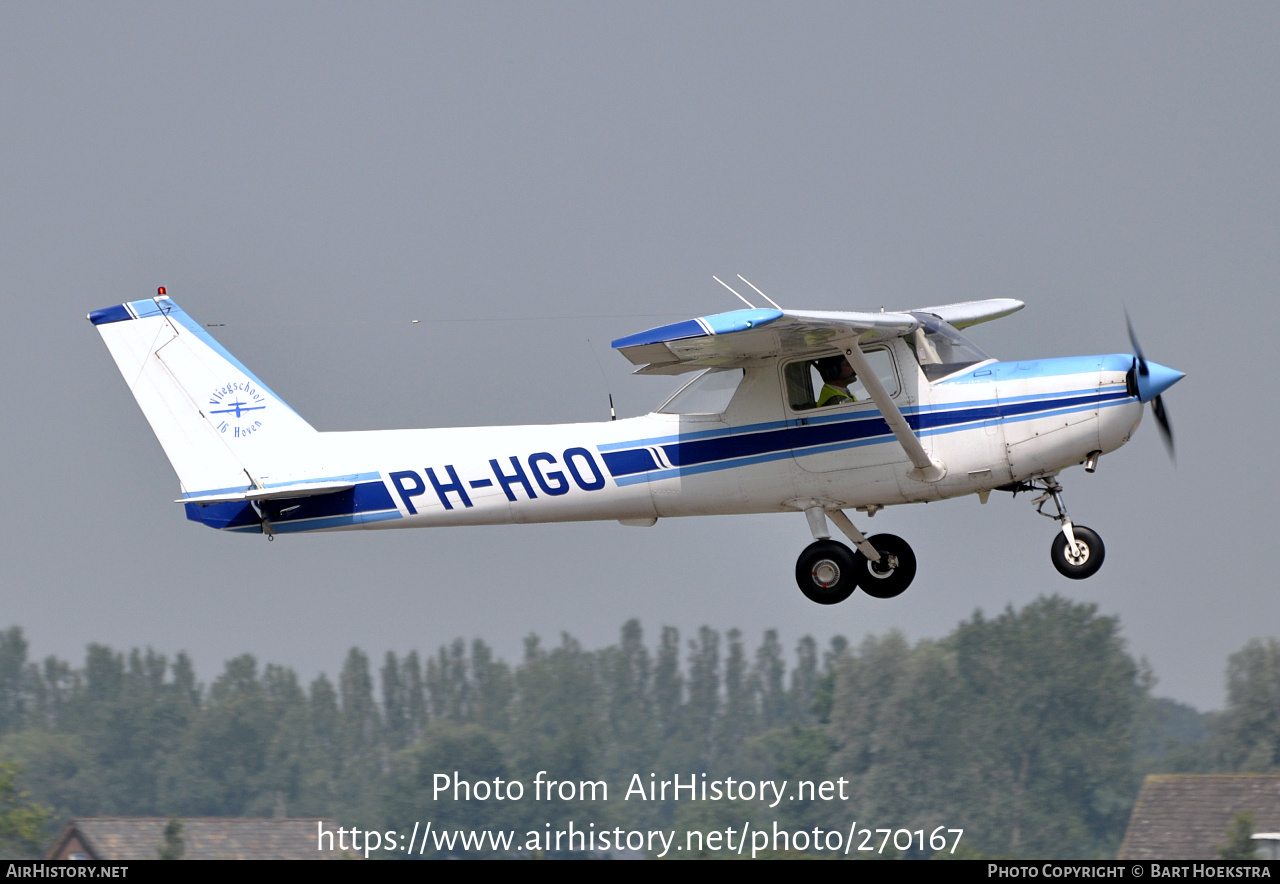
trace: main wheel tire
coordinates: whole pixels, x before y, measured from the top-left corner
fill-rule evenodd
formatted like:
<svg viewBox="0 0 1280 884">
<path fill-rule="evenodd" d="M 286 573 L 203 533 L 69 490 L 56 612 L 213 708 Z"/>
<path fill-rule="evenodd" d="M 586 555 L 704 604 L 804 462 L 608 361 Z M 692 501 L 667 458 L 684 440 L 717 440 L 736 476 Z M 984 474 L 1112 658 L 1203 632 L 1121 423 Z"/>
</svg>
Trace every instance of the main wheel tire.
<svg viewBox="0 0 1280 884">
<path fill-rule="evenodd" d="M 866 594 L 874 598 L 885 599 L 896 597 L 906 590 L 913 581 L 917 567 L 916 559 L 910 546 L 902 538 L 889 534 L 881 534 L 868 538 L 869 543 L 882 555 L 879 563 L 871 562 L 860 552 L 856 553 L 857 580 L 859 585 Z"/>
<path fill-rule="evenodd" d="M 1066 536 L 1060 531 L 1055 535 L 1051 547 L 1051 556 L 1054 567 L 1063 575 L 1071 579 L 1085 579 L 1096 573 L 1102 565 L 1105 557 L 1105 546 L 1097 533 L 1086 527 L 1073 524 L 1072 528 L 1077 544 L 1077 552 L 1073 555 L 1069 554 Z"/>
<path fill-rule="evenodd" d="M 849 548 L 838 542 L 830 540 L 819 540 L 807 547 L 799 556 L 796 567 L 796 581 L 802 593 L 810 600 L 823 605 L 837 604 L 848 598 L 857 587 L 857 579 L 854 554 Z"/>
</svg>

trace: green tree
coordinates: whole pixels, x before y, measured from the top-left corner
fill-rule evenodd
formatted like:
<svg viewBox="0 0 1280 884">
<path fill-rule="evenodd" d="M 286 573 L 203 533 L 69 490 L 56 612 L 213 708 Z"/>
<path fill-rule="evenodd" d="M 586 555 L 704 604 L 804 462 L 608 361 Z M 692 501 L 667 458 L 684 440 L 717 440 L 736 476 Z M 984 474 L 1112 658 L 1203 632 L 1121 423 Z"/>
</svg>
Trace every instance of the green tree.
<svg viewBox="0 0 1280 884">
<path fill-rule="evenodd" d="M 922 642 L 912 648 L 900 632 L 894 631 L 880 637 L 867 637 L 855 651 L 844 653 L 839 663 L 829 734 L 837 749 L 830 763 L 830 775 L 849 777 L 849 793 L 861 815 L 900 820 L 899 826 L 936 828 L 935 818 L 954 818 L 965 803 L 963 773 L 966 766 L 975 763 L 979 747 L 972 746 L 959 711 L 965 702 L 965 686 L 956 673 L 955 654 L 944 642 Z"/>
<path fill-rule="evenodd" d="M 719 633 L 707 626 L 702 626 L 699 631 L 697 641 L 689 641 L 688 701 L 684 713 L 690 761 L 704 769 L 711 760 L 718 721 L 720 685 Z"/>
<path fill-rule="evenodd" d="M 390 774 L 385 780 L 379 815 L 388 828 L 399 828 L 408 820 L 429 817 L 437 830 L 463 828 L 480 829 L 523 828 L 544 820 L 525 819 L 520 815 L 529 807 L 536 815 L 538 806 L 528 790 L 520 801 L 511 801 L 505 790 L 513 775 L 496 735 L 477 725 L 442 720 L 431 724 L 418 744 L 391 756 Z M 434 841 L 424 838 L 414 850 L 415 856 L 438 857 Z M 476 859 L 477 852 L 457 849 L 456 856 Z M 523 777 L 524 785 L 531 785 L 531 778 Z M 495 784 L 501 780 L 502 792 Z M 484 792 L 475 788 L 482 783 Z"/>
<path fill-rule="evenodd" d="M 51 816 L 51 811 L 31 802 L 28 792 L 19 791 L 15 784 L 19 771 L 17 765 L 10 762 L 0 762 L 0 850 L 6 858 L 37 857 L 41 841 L 46 837 L 44 829 Z"/>
<path fill-rule="evenodd" d="M 512 717 L 512 731 L 520 736 L 513 752 L 517 769 L 528 773 L 545 769 L 555 778 L 563 780 L 597 779 L 600 774 L 599 761 L 603 759 L 604 727 L 601 698 L 602 692 L 594 654 L 583 650 L 580 644 L 568 634 L 563 634 L 560 645 L 547 653 L 532 643 L 524 665 L 515 673 L 516 693 Z"/>
<path fill-rule="evenodd" d="M 718 743 L 717 760 L 723 765 L 732 765 L 738 760 L 745 740 L 755 731 L 756 719 L 755 699 L 749 672 L 741 631 L 735 628 L 727 632 L 728 651 L 725 662 L 725 689 L 724 714 L 718 729 Z"/>
<path fill-rule="evenodd" d="M 383 666 L 380 671 L 382 694 L 382 713 L 385 729 L 385 739 L 390 749 L 395 750 L 407 745 L 411 732 L 411 721 L 409 705 L 409 687 L 402 675 L 402 668 L 394 652 L 388 651 Z"/>
<path fill-rule="evenodd" d="M 508 729 L 512 701 L 515 689 L 510 669 L 505 662 L 495 659 L 491 648 L 477 637 L 471 643 L 470 669 L 472 686 L 469 719 L 489 729 L 501 731 Z"/>
<path fill-rule="evenodd" d="M 607 692 L 607 717 L 611 758 L 609 766 L 611 772 L 621 774 L 650 767 L 656 750 L 655 714 L 650 694 L 652 665 L 649 653 L 643 642 L 643 633 L 639 619 L 630 619 L 622 627 L 619 645 L 607 649 L 601 656 L 602 681 Z"/>
<path fill-rule="evenodd" d="M 1016 612 L 1011 608 L 990 622 L 979 614 L 960 626 L 950 641 L 963 688 L 961 712 L 971 762 L 964 770 L 977 777 L 965 785 L 970 807 L 983 819 L 996 852 L 1044 856 L 1106 854 L 1119 842 L 1136 787 L 1133 742 L 1134 710 L 1140 691 L 1138 667 L 1125 651 L 1116 618 L 1098 616 L 1096 607 L 1055 597 L 1040 599 Z"/>
<path fill-rule="evenodd" d="M 0 734 L 21 728 L 24 724 L 27 700 L 27 657 L 28 645 L 20 627 L 14 626 L 0 634 Z"/>
<path fill-rule="evenodd" d="M 154 808 L 164 808 L 163 812 L 187 815 L 244 815 L 262 793 L 271 744 L 278 727 L 281 709 L 271 701 L 258 674 L 256 659 L 249 654 L 228 660 L 223 674 L 212 685 L 207 702 L 185 731 L 181 747 L 167 757 L 162 790 Z"/>
<path fill-rule="evenodd" d="M 1254 638 L 1229 658 L 1227 669 L 1227 705 L 1223 713 L 1215 718 L 1212 727 L 1220 755 L 1228 770 L 1259 773 L 1280 772 L 1280 641 L 1274 638 L 1263 640 Z"/>
<path fill-rule="evenodd" d="M 679 631 L 673 627 L 663 627 L 661 635 L 654 677 L 654 700 L 660 741 L 664 746 L 678 734 L 683 700 L 683 679 L 679 664 Z"/>
<path fill-rule="evenodd" d="M 1252 860 L 1257 858 L 1257 842 L 1252 839 L 1255 830 L 1256 818 L 1252 811 L 1241 811 L 1235 815 L 1232 825 L 1226 830 L 1227 844 L 1216 848 L 1220 858 L 1224 860 Z"/>
<path fill-rule="evenodd" d="M 817 644 L 813 637 L 806 635 L 800 639 L 796 649 L 797 657 L 797 664 L 791 675 L 791 696 L 790 700 L 792 719 L 800 723 L 809 724 L 814 723 L 814 709 L 819 678 Z"/>
<path fill-rule="evenodd" d="M 163 843 L 157 847 L 157 858 L 161 860 L 181 860 L 185 852 L 185 840 L 183 836 L 183 826 L 180 820 L 176 818 L 169 818 L 163 831 Z"/>
<path fill-rule="evenodd" d="M 1135 662 L 1126 654 L 1116 619 L 1098 616 L 1095 607 L 1055 598 L 1040 599 L 1017 612 L 1010 608 L 994 620 L 977 613 L 941 642 L 924 641 L 911 648 L 900 634 L 871 638 L 839 664 L 829 728 L 837 748 L 830 771 L 849 775 L 855 804 L 863 815 L 897 819 L 903 827 L 932 829 L 940 818 L 965 819 L 966 842 L 990 855 L 1095 857 L 1107 854 L 1119 842 L 1136 790 L 1133 739 L 1134 709 L 1143 689 Z"/>
<path fill-rule="evenodd" d="M 415 742 L 426 728 L 428 720 L 428 711 L 425 686 L 419 656 L 416 651 L 412 651 L 405 657 L 402 680 L 405 686 L 406 698 L 406 714 L 409 724 L 410 741 Z"/>
<path fill-rule="evenodd" d="M 770 728 L 785 722 L 787 711 L 787 696 L 784 688 L 786 668 L 783 652 L 776 629 L 770 629 L 765 632 L 761 646 L 757 649 L 755 673 L 760 692 L 760 708 L 763 727 Z"/>
</svg>

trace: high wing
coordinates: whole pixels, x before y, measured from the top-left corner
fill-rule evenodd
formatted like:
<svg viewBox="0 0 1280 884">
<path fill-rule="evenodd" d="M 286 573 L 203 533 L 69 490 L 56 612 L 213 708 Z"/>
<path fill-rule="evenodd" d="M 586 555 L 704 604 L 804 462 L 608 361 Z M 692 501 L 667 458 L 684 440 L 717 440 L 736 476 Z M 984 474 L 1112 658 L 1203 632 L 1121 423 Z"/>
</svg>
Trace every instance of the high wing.
<svg viewBox="0 0 1280 884">
<path fill-rule="evenodd" d="M 987 299 L 937 306 L 914 308 L 907 313 L 925 313 L 934 315 L 951 325 L 961 329 L 984 322 L 1004 317 L 1020 310 L 1025 306 L 1024 302 L 1014 299 Z"/>
<path fill-rule="evenodd" d="M 803 354 L 830 348 L 832 341 L 857 335 L 868 341 L 900 336 L 914 331 L 918 326 L 916 318 L 904 313 L 817 312 L 763 309 L 731 311 L 663 326 L 616 340 L 611 344 L 634 364 L 642 367 L 638 374 L 673 374 L 705 367 L 730 364 L 741 359 Z"/>
<path fill-rule="evenodd" d="M 922 314 L 931 314 L 953 324 L 970 325 L 1016 312 L 1024 304 L 1008 298 L 931 307 L 909 312 L 819 312 L 757 309 L 733 311 L 664 326 L 614 341 L 613 346 L 640 368 L 638 374 L 674 374 L 702 367 L 731 364 L 742 359 L 784 356 L 801 357 L 839 347 L 854 369 L 915 468 L 907 475 L 920 481 L 937 482 L 946 475 L 946 465 L 929 456 L 899 408 L 866 361 L 861 344 L 911 334 L 919 328 Z"/>
<path fill-rule="evenodd" d="M 912 313 L 928 313 L 960 328 L 1017 312 L 1024 304 L 1014 299 L 993 299 L 922 308 L 907 312 L 833 312 L 766 309 L 737 310 L 666 325 L 615 340 L 611 345 L 639 368 L 637 374 L 675 374 L 699 368 L 731 364 L 742 359 L 778 356 L 801 356 L 830 349 L 835 342 L 856 337 L 862 344 L 913 333 L 921 323 Z"/>
</svg>

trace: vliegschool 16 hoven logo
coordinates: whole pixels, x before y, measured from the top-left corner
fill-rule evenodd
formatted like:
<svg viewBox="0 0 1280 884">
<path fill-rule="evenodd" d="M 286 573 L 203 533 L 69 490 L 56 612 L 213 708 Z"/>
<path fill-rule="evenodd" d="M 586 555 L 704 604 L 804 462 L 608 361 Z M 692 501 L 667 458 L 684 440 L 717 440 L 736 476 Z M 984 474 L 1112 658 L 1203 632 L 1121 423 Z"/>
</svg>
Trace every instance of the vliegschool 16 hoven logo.
<svg viewBox="0 0 1280 884">
<path fill-rule="evenodd" d="M 266 408 L 267 398 L 249 381 L 239 381 L 230 383 L 214 391 L 209 398 L 210 415 L 218 431 L 234 438 L 248 437 L 260 431 L 263 426 L 259 412 Z"/>
</svg>

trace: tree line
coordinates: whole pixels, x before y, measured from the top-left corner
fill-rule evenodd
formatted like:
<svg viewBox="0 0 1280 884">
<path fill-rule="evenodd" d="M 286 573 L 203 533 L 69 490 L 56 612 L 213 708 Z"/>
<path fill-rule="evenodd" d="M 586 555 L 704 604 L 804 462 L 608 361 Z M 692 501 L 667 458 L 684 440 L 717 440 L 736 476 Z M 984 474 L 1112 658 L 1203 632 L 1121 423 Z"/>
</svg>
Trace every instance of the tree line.
<svg viewBox="0 0 1280 884">
<path fill-rule="evenodd" d="M 1163 771 L 1280 771 L 1280 643 L 1253 640 L 1228 662 L 1226 710 L 1210 716 L 1152 694 L 1153 676 L 1125 648 L 1117 618 L 1099 616 L 1094 606 L 1051 597 L 989 617 L 978 611 L 943 638 L 910 643 L 897 631 L 852 644 L 838 636 L 824 646 L 803 636 L 789 654 L 773 629 L 751 647 L 740 631 L 702 628 L 689 637 L 665 626 L 650 646 L 638 620 L 623 624 L 616 644 L 590 651 L 566 633 L 552 646 L 530 635 L 518 664 L 504 662 L 482 639 L 457 640 L 429 655 L 386 653 L 379 662 L 352 647 L 334 680 L 323 673 L 305 686 L 291 668 L 236 656 L 210 684 L 200 683 L 188 656 L 89 645 L 82 667 L 52 657 L 32 662 L 20 627 L 0 632 L 0 757 L 33 804 L 49 810 L 47 836 L 61 820 L 87 816 L 321 816 L 369 829 L 408 828 L 416 819 L 454 827 L 542 828 L 545 824 L 712 829 L 729 825 L 820 827 L 964 828 L 964 849 L 992 856 L 1100 858 L 1115 854 L 1144 773 Z M 825 782 L 840 779 L 848 800 L 790 799 L 771 808 L 761 801 L 621 801 L 632 778 L 703 775 L 715 778 Z M 558 781 L 608 783 L 609 801 L 456 801 L 435 796 L 438 773 L 470 782 L 518 779 L 528 787 L 540 770 Z M 27 843 L 9 836 L 9 851 L 32 851 L 30 817 L 25 818 Z"/>
</svg>

